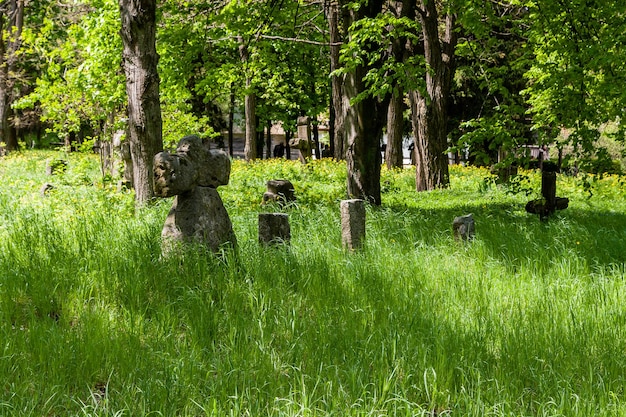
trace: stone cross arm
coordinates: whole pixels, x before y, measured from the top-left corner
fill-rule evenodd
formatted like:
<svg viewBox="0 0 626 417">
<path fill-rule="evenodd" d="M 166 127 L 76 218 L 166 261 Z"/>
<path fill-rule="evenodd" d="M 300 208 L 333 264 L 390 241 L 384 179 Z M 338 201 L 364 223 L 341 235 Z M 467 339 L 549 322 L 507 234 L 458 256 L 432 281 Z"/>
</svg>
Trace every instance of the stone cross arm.
<svg viewBox="0 0 626 417">
<path fill-rule="evenodd" d="M 196 135 L 192 135 L 182 138 L 179 142 L 175 153 L 161 152 L 154 157 L 154 178 L 155 194 L 160 197 L 169 197 L 191 191 L 197 186 L 216 188 L 221 185 L 228 185 L 231 167 L 231 162 L 228 154 L 220 150 L 211 150 L 209 144 L 205 142 Z"/>
</svg>

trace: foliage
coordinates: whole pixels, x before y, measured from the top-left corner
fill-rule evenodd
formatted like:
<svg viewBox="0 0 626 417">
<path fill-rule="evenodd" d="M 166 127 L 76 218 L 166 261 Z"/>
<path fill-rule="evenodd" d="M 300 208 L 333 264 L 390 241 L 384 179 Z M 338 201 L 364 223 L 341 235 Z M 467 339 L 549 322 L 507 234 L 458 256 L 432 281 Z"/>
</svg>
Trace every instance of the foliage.
<svg viewBox="0 0 626 417">
<path fill-rule="evenodd" d="M 530 42 L 533 46 L 536 58 L 527 74 L 529 82 L 526 91 L 533 114 L 535 127 L 568 128 L 573 132 L 568 138 L 570 143 L 584 155 L 593 155 L 599 135 L 598 128 L 605 122 L 620 121 L 626 97 L 622 90 L 614 88 L 624 78 L 625 70 L 621 57 L 625 51 L 623 34 L 626 27 L 626 8 L 622 2 L 574 1 L 565 5 L 560 2 L 538 1 L 526 4 L 531 14 Z M 623 129 L 620 124 L 617 137 L 624 140 Z"/>
<path fill-rule="evenodd" d="M 16 108 L 32 108 L 38 105 L 42 110 L 42 121 L 50 123 L 52 130 L 62 138 L 71 133 L 77 133 L 86 125 L 99 132 L 100 126 L 119 113 L 126 99 L 124 78 L 121 68 L 121 41 L 118 35 L 120 25 L 116 1 L 110 0 L 93 0 L 68 7 L 67 15 L 46 18 L 43 25 L 36 31 L 32 30 L 25 41 L 29 48 L 36 50 L 47 65 L 38 77 L 35 90 L 16 104 Z"/>
<path fill-rule="evenodd" d="M 526 30 L 528 14 L 524 6 L 508 3 L 487 2 L 482 6 L 473 8 L 461 15 L 462 25 L 461 37 L 456 49 L 457 66 L 453 83 L 451 114 L 452 150 L 463 153 L 469 151 L 471 162 L 480 165 L 488 165 L 498 162 L 498 151 L 508 156 L 501 164 L 507 166 L 515 161 L 515 149 L 520 145 L 537 142 L 532 136 L 526 114 L 528 106 L 520 93 L 526 86 L 523 77 L 533 59 L 532 52 L 528 46 Z"/>
<path fill-rule="evenodd" d="M 389 52 L 389 45 L 400 39 L 418 44 L 421 29 L 415 20 L 405 16 L 397 17 L 390 13 L 382 13 L 374 18 L 362 18 L 354 22 L 348 30 L 349 40 L 342 47 L 340 56 L 342 67 L 336 71 L 335 75 L 344 74 L 354 71 L 357 67 L 362 66 L 369 69 L 363 78 L 367 88 L 353 99 L 360 102 L 365 96 L 374 96 L 381 98 L 392 93 L 398 85 L 402 86 L 402 91 L 417 89 L 423 91 L 425 87 L 424 77 L 426 70 L 424 56 L 416 54 L 399 59 Z"/>
<path fill-rule="evenodd" d="M 512 195 L 496 185 L 483 186 L 486 169 L 453 167 L 450 189 L 415 194 L 413 169 L 383 171 L 384 207 L 367 207 L 367 244 L 361 253 L 348 253 L 341 249 L 338 201 L 345 179 L 345 167 L 333 161 L 234 163 L 230 185 L 218 188 L 235 226 L 240 251 L 216 256 L 194 247 L 181 258 L 160 257 L 159 234 L 171 202 L 167 199 L 136 212 L 132 195 L 117 192 L 99 181 L 97 161 L 89 155 L 26 151 L 3 158 L 0 170 L 0 332 L 3 342 L 0 358 L 0 415 L 256 415 L 279 416 L 314 415 L 455 415 L 472 416 L 547 415 L 574 416 L 624 414 L 626 404 L 619 394 L 625 385 L 624 339 L 625 317 L 620 312 L 626 298 L 623 276 L 626 250 L 623 229 L 626 197 L 620 176 L 594 177 L 596 192 L 591 200 L 570 178 L 558 176 L 558 193 L 571 199 L 570 207 L 544 223 L 523 211 L 527 196 Z M 266 179 L 289 178 L 296 188 L 297 204 L 283 209 L 289 216 L 293 237 L 289 248 L 264 248 L 257 243 L 257 215 Z M 463 244 L 452 240 L 450 226 L 454 216 L 473 212 L 478 227 L 474 241 Z M 46 159 L 67 158 L 68 170 L 58 178 L 45 176 Z M 38 192 L 44 181 L 56 185 L 43 199 Z M 540 177 L 528 171 L 533 188 L 538 189 Z M 73 181 L 84 174 L 93 179 L 89 182 Z"/>
</svg>

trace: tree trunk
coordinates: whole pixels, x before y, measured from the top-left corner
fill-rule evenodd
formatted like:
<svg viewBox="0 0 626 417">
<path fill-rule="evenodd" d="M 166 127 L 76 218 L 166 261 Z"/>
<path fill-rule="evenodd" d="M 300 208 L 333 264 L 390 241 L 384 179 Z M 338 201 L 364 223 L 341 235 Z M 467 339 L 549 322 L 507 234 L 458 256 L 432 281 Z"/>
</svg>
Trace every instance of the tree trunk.
<svg viewBox="0 0 626 417">
<path fill-rule="evenodd" d="M 346 156 L 346 143 L 344 131 L 344 125 L 345 113 L 347 109 L 344 105 L 344 97 L 343 86 L 345 79 L 343 75 L 331 77 L 331 111 L 332 123 L 329 127 L 333 132 L 328 134 L 332 140 L 330 147 L 336 160 L 343 160 Z M 341 44 L 343 37 L 340 30 L 340 6 L 336 1 L 332 1 L 328 4 L 327 17 L 329 23 L 330 41 L 330 71 L 332 72 L 340 68 L 340 64 L 339 60 Z"/>
<path fill-rule="evenodd" d="M 12 93 L 17 62 L 19 58 L 18 53 L 21 43 L 21 37 L 24 20 L 24 0 L 9 0 L 4 4 L 0 10 L 0 142 L 4 142 L 7 151 L 18 150 L 17 132 L 11 124 L 12 109 L 11 108 L 14 98 Z"/>
<path fill-rule="evenodd" d="M 285 130 L 285 156 L 287 160 L 291 160 L 291 148 L 289 144 L 291 139 L 293 135 L 291 131 L 287 130 L 286 132 Z"/>
<path fill-rule="evenodd" d="M 139 205 L 145 204 L 154 197 L 153 178 L 153 157 L 163 149 L 162 132 L 162 123 L 159 96 L 159 76 L 157 71 L 158 55 L 156 51 L 156 0 L 119 0 L 122 25 L 120 31 L 123 43 L 123 62 L 126 78 L 126 89 L 128 97 L 128 125 L 130 150 L 133 166 L 133 176 L 136 200 Z"/>
<path fill-rule="evenodd" d="M 403 168 L 403 153 L 402 149 L 403 135 L 403 127 L 404 123 L 403 119 L 404 103 L 404 97 L 400 94 L 393 94 L 389 103 L 387 118 L 387 144 L 385 154 L 385 161 L 387 168 Z"/>
<path fill-rule="evenodd" d="M 416 191 L 425 191 L 447 186 L 449 182 L 448 162 L 445 153 L 447 146 L 446 123 L 444 116 L 440 108 L 434 107 L 417 90 L 410 93 L 412 121 L 415 138 L 414 157 L 416 168 Z"/>
<path fill-rule="evenodd" d="M 312 142 L 314 147 L 315 147 L 314 151 L 315 157 L 317 160 L 321 159 L 321 153 L 319 137 L 319 124 L 317 118 L 313 118 L 312 127 Z"/>
<path fill-rule="evenodd" d="M 404 127 L 404 120 L 403 115 L 405 107 L 404 99 L 405 95 L 404 86 L 395 79 L 393 86 L 393 92 L 389 104 L 387 116 L 387 144 L 385 154 L 385 161 L 387 168 L 403 168 L 403 148 L 402 150 Z M 391 49 L 392 59 L 397 62 L 404 62 L 408 57 L 408 52 L 406 49 L 407 37 L 399 37 L 394 39 L 391 45 Z M 412 20 L 415 18 L 415 0 L 403 0 L 400 2 L 396 2 L 395 13 L 395 17 L 400 18 L 408 18 Z"/>
<path fill-rule="evenodd" d="M 245 160 L 250 161 L 255 160 L 257 156 L 257 149 L 256 142 L 257 138 L 256 129 L 257 122 L 256 111 L 256 96 L 252 89 L 252 79 L 249 74 L 246 79 L 246 92 L 244 100 L 245 124 L 245 133 L 244 156 Z M 244 43 L 243 38 L 239 38 L 240 47 L 239 45 L 240 58 L 245 68 L 247 65 L 249 57 L 249 53 L 247 45 Z"/>
<path fill-rule="evenodd" d="M 344 123 L 344 129 L 347 146 L 346 156 L 348 173 L 347 178 L 347 193 L 350 198 L 360 198 L 376 205 L 381 205 L 380 175 L 382 159 L 380 149 L 380 141 L 382 137 L 382 129 L 384 125 L 388 100 L 382 101 L 375 97 L 369 96 L 347 107 Z M 369 68 L 361 65 L 346 75 L 344 87 L 344 103 L 356 98 L 366 87 L 362 79 Z M 350 12 L 352 22 L 362 18 L 375 17 L 382 9 L 383 0 L 371 0 L 358 10 Z"/>
<path fill-rule="evenodd" d="M 256 97 L 254 93 L 249 93 L 245 95 L 244 104 L 245 110 L 245 134 L 244 157 L 246 161 L 251 161 L 257 158 L 256 139 Z M 246 83 L 247 87 L 249 88 L 251 82 L 249 78 Z"/>
<path fill-rule="evenodd" d="M 335 113 L 334 105 L 332 95 L 330 96 L 329 103 L 329 111 L 328 130 L 329 148 L 330 156 L 335 156 L 335 136 L 336 132 Z M 331 90 L 332 88 L 332 81 L 331 83 Z"/>
<path fill-rule="evenodd" d="M 234 143 L 234 116 L 235 98 L 235 94 L 233 84 L 231 84 L 230 96 L 230 100 L 228 120 L 228 148 L 230 157 L 232 158 L 234 154 L 233 141 Z"/>
<path fill-rule="evenodd" d="M 428 0 L 419 0 L 420 7 L 418 13 L 422 28 L 424 43 L 424 56 L 429 69 L 426 74 L 426 96 L 418 91 L 410 92 L 412 119 L 415 138 L 416 186 L 417 191 L 431 190 L 449 185 L 448 161 L 445 152 L 447 148 L 447 97 L 449 96 L 451 79 L 453 70 L 454 50 L 458 36 L 454 33 L 455 15 L 446 14 L 443 34 L 441 39 L 439 33 L 440 28 L 436 3 Z"/>
<path fill-rule="evenodd" d="M 265 147 L 266 147 L 265 158 L 266 159 L 270 159 L 272 156 L 272 138 L 271 136 L 272 122 L 271 120 L 267 120 L 267 131 Z"/>
</svg>

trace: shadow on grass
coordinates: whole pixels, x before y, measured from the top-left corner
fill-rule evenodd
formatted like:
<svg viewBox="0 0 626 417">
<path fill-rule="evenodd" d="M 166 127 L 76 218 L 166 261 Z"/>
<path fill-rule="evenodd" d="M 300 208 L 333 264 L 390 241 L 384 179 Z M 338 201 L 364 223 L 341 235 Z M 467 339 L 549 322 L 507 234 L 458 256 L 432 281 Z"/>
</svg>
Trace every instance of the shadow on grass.
<svg viewBox="0 0 626 417">
<path fill-rule="evenodd" d="M 472 213 L 476 224 L 476 240 L 481 242 L 495 259 L 511 262 L 578 257 L 584 259 L 588 266 L 609 266 L 626 262 L 626 214 L 603 210 L 580 207 L 572 207 L 555 213 L 547 221 L 541 221 L 537 215 L 526 213 L 521 203 L 476 203 L 460 205 L 450 208 L 427 209 L 398 205 L 372 210 L 374 216 L 384 216 L 387 223 L 387 230 L 401 230 L 408 238 L 426 245 L 436 246 L 452 240 L 452 221 L 457 216 Z M 395 215 L 388 216 L 389 211 Z M 398 220 L 399 212 L 402 219 Z"/>
</svg>

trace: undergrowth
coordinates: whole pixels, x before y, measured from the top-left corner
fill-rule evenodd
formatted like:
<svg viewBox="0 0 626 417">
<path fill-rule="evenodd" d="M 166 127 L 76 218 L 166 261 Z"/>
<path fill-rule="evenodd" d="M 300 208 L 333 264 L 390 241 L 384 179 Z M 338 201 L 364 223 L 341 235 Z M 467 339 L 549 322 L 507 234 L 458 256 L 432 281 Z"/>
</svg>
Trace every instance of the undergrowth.
<svg viewBox="0 0 626 417">
<path fill-rule="evenodd" d="M 159 235 L 172 200 L 161 200 L 139 210 L 134 207 L 132 192 L 122 191 L 98 173 L 96 160 L 86 155 L 60 155 L 68 161 L 66 172 L 46 177 L 46 161 L 58 153 L 25 152 L 0 159 L 0 415 L 34 415 L 379 416 L 414 415 L 511 416 L 625 415 L 626 327 L 625 300 L 626 218 L 621 176 L 592 177 L 593 197 L 573 178 L 559 176 L 557 194 L 570 198 L 570 206 L 544 222 L 524 211 L 525 202 L 539 195 L 540 179 L 536 172 L 525 172 L 524 193 L 495 183 L 487 170 L 452 166 L 450 188 L 416 194 L 413 169 L 382 172 L 383 205 L 367 207 L 366 242 L 362 252 L 345 252 L 341 245 L 339 203 L 345 196 L 345 164 L 326 160 L 302 164 L 285 161 L 234 162 L 230 185 L 218 188 L 232 220 L 239 247 L 216 256 L 197 246 L 178 257 L 161 257 Z M 257 243 L 257 214 L 269 210 L 288 213 L 293 238 L 288 246 L 266 248 Z M 297 201 L 285 207 L 260 205 L 267 179 L 290 179 L 296 190 Z M 456 242 L 451 235 L 452 218 L 473 212 L 477 234 L 472 242 Z M 54 187 L 41 196 L 41 186 L 48 181 Z"/>
</svg>

